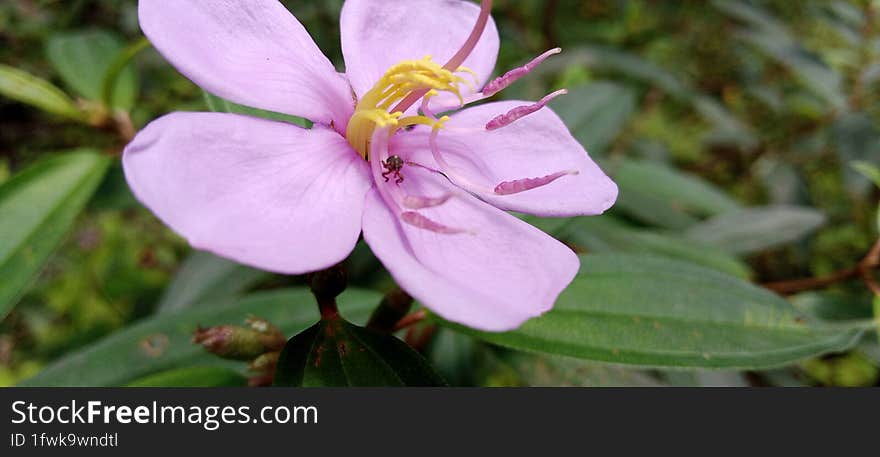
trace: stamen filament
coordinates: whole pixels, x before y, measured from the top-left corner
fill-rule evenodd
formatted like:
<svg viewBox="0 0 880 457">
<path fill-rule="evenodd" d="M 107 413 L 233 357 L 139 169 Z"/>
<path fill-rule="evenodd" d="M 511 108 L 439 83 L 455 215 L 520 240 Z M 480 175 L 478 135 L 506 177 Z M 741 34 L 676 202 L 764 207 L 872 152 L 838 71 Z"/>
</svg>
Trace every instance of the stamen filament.
<svg viewBox="0 0 880 457">
<path fill-rule="evenodd" d="M 555 98 L 561 95 L 567 94 L 568 90 L 562 89 L 546 96 L 539 101 L 531 105 L 520 106 L 515 108 L 504 114 L 498 116 L 489 121 L 486 125 L 486 130 L 493 131 L 507 126 L 522 118 L 534 113 L 545 107 L 551 101 Z"/>
<path fill-rule="evenodd" d="M 482 92 L 486 97 L 490 97 L 494 95 L 508 87 L 518 80 L 527 75 L 548 58 L 562 52 L 562 48 L 554 48 L 540 55 L 522 67 L 516 68 L 499 77 L 492 81 L 483 88 Z"/>
<path fill-rule="evenodd" d="M 481 0 L 481 9 L 476 23 L 470 35 L 458 52 L 442 67 L 449 71 L 457 71 L 475 48 L 483 34 L 488 23 L 492 7 L 492 0 Z M 394 111 L 399 111 L 404 112 L 410 108 L 428 92 L 428 89 L 423 89 L 410 94 L 394 108 Z"/>
<path fill-rule="evenodd" d="M 554 173 L 546 176 L 535 178 L 529 178 L 503 182 L 495 187 L 494 193 L 498 195 L 511 195 L 523 192 L 547 185 L 564 176 L 571 175 L 577 175 L 579 171 L 573 170 Z"/>
</svg>

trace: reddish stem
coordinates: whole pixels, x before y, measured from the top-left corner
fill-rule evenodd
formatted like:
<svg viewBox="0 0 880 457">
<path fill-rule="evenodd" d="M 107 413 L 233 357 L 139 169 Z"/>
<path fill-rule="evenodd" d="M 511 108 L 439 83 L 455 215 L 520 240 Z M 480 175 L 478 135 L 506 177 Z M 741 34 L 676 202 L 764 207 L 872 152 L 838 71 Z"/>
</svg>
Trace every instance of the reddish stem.
<svg viewBox="0 0 880 457">
<path fill-rule="evenodd" d="M 880 295 L 880 287 L 874 279 L 872 275 L 872 270 L 880 266 L 880 240 L 879 238 L 867 254 L 856 266 L 838 271 L 827 276 L 775 282 L 764 284 L 764 287 L 781 294 L 791 294 L 804 291 L 820 289 L 848 280 L 861 277 L 867 286 L 875 293 Z"/>
</svg>

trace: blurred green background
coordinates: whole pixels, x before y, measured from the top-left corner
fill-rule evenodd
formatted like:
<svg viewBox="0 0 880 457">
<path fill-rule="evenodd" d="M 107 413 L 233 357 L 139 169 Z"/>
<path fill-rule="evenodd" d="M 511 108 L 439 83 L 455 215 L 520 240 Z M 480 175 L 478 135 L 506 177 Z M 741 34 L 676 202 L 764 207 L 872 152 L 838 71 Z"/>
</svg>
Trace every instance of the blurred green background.
<svg viewBox="0 0 880 457">
<path fill-rule="evenodd" d="M 582 252 L 648 252 L 690 261 L 761 283 L 826 275 L 855 265 L 877 240 L 877 187 L 870 178 L 880 165 L 880 2 L 865 0 L 732 1 L 574 0 L 496 0 L 494 14 L 503 38 L 498 70 L 505 71 L 556 45 L 565 49 L 531 77 L 504 91 L 503 98 L 536 99 L 559 87 L 572 92 L 551 105 L 621 186 L 621 199 L 610 215 L 584 221 L 534 221 Z M 120 329 L 137 325 L 166 308 L 185 307 L 198 295 L 199 300 L 302 284 L 302 279 L 267 275 L 197 255 L 132 198 L 117 163 L 111 165 L 86 208 L 17 306 L 0 323 L 0 385 L 13 385 L 68 357 L 86 357 L 93 344 Z M 71 96 L 86 117 L 51 114 L 8 96 L 0 98 L 0 183 L 42 158 L 85 146 L 117 157 L 130 131 L 163 114 L 177 110 L 204 111 L 212 100 L 147 47 L 121 70 L 108 110 L 101 78 L 127 48 L 136 53 L 140 38 L 135 0 L 4 0 L 0 5 L 0 63 L 52 82 Z M 425 351 L 451 383 L 469 385 L 877 385 L 880 354 L 873 336 L 851 350 L 771 371 L 709 372 L 636 370 L 502 350 L 443 329 Z M 860 281 L 844 281 L 827 288 L 794 294 L 791 301 L 804 312 L 827 320 L 872 318 L 872 296 Z M 342 1 L 284 1 L 341 70 L 338 19 Z M 363 245 L 348 262 L 353 285 L 384 291 L 391 286 L 389 277 Z M 225 382 L 210 370 L 195 375 L 195 385 Z M 144 331 L 143 347 L 168 344 Z M 95 360 L 94 370 L 114 370 L 109 360 Z M 212 267 L 214 282 L 200 287 L 200 281 Z M 127 384 L 134 379 L 109 377 L 107 383 Z"/>
</svg>

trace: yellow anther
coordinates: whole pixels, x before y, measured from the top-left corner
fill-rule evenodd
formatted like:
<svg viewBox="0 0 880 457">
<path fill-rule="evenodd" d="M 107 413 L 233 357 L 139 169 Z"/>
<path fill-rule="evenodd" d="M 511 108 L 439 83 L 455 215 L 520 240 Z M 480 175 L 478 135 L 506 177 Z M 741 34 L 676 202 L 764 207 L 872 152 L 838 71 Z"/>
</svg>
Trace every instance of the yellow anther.
<svg viewBox="0 0 880 457">
<path fill-rule="evenodd" d="M 389 129 L 390 135 L 401 128 L 413 125 L 425 125 L 441 129 L 443 120 L 437 121 L 425 116 L 412 116 L 401 119 L 403 113 L 389 113 L 390 107 L 401 101 L 415 91 L 429 89 L 424 98 L 436 97 L 441 92 L 451 93 L 464 103 L 459 85 L 464 84 L 472 88 L 470 82 L 445 69 L 428 56 L 420 60 L 406 60 L 392 66 L 370 91 L 363 95 L 356 106 L 354 114 L 349 122 L 346 135 L 349 142 L 365 159 L 369 159 L 369 147 L 372 136 L 376 128 Z M 459 71 L 474 74 L 471 70 L 461 67 Z"/>
</svg>

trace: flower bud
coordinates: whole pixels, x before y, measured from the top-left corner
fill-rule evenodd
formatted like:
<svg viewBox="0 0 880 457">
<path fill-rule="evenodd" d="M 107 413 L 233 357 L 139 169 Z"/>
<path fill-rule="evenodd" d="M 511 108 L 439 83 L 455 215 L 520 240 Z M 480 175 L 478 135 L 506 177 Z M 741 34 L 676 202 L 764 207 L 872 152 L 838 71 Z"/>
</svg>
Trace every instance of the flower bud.
<svg viewBox="0 0 880 457">
<path fill-rule="evenodd" d="M 315 296 L 319 303 L 328 300 L 333 300 L 345 290 L 347 286 L 347 275 L 344 268 L 341 264 L 327 269 L 309 274 L 307 278 L 312 292 Z"/>
<path fill-rule="evenodd" d="M 247 327 L 243 327 L 228 325 L 197 329 L 193 337 L 193 343 L 201 345 L 210 352 L 227 359 L 240 360 L 253 360 L 266 353 L 280 350 L 284 346 L 285 340 L 284 336 L 279 329 L 263 319 L 251 317 L 246 320 Z"/>
</svg>

